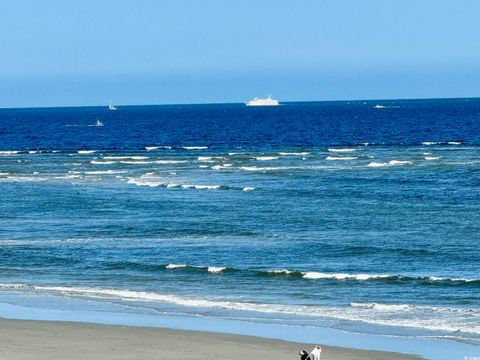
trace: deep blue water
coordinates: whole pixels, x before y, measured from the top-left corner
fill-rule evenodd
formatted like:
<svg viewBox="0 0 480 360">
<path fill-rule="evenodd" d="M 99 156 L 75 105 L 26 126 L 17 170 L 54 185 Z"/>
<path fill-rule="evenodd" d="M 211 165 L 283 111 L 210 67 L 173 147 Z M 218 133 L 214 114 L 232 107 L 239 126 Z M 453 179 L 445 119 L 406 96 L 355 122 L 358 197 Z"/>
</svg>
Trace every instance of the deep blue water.
<svg viewBox="0 0 480 360">
<path fill-rule="evenodd" d="M 85 299 L 94 310 L 136 314 L 198 316 L 233 319 L 257 323 L 310 325 L 358 332 L 412 336 L 445 337 L 472 343 L 480 341 L 480 131 L 480 99 L 291 103 L 271 108 L 249 108 L 239 105 L 131 106 L 112 111 L 102 108 L 0 109 L 0 302 L 30 307 L 74 309 Z M 98 118 L 105 126 L 93 126 Z"/>
</svg>

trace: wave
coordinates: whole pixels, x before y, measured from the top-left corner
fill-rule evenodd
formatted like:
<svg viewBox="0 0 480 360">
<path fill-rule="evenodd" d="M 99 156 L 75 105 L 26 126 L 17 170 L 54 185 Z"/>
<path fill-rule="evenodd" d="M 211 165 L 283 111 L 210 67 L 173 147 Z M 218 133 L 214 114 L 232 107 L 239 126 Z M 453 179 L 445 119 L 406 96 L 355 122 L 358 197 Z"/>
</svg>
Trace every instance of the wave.
<svg viewBox="0 0 480 360">
<path fill-rule="evenodd" d="M 11 150 L 7 151 L 6 150 L 4 151 L 0 151 L 0 155 L 15 155 L 21 153 L 21 151 L 15 151 Z"/>
<path fill-rule="evenodd" d="M 230 169 L 233 164 L 223 164 L 221 165 L 215 165 L 211 167 L 213 170 L 217 170 Z"/>
<path fill-rule="evenodd" d="M 359 149 L 353 148 L 328 148 L 328 151 L 331 152 L 343 153 L 348 152 L 354 152 L 358 150 Z"/>
<path fill-rule="evenodd" d="M 379 163 L 381 162 L 371 162 L 366 166 L 369 167 L 378 167 L 395 166 L 399 166 L 412 164 L 412 162 L 411 161 L 401 160 L 392 160 L 388 162 Z"/>
<path fill-rule="evenodd" d="M 250 191 L 256 190 L 255 189 L 255 187 L 244 187 L 243 186 L 242 191 L 247 191 L 245 192 Z"/>
<path fill-rule="evenodd" d="M 429 141 L 425 141 L 420 143 L 423 145 L 429 146 L 432 145 L 436 145 L 440 143 L 438 142 Z"/>
<path fill-rule="evenodd" d="M 89 164 L 98 165 L 105 165 L 114 164 L 117 162 L 113 161 L 103 161 L 93 160 L 89 162 L 91 163 Z"/>
<path fill-rule="evenodd" d="M 182 146 L 182 149 L 189 150 L 201 150 L 208 149 L 208 146 Z"/>
<path fill-rule="evenodd" d="M 96 150 L 80 150 L 76 152 L 79 154 L 91 154 L 96 152 Z"/>
<path fill-rule="evenodd" d="M 254 160 L 261 161 L 268 161 L 280 159 L 279 158 L 278 156 L 259 156 L 254 158 L 256 159 Z"/>
<path fill-rule="evenodd" d="M 145 150 L 150 151 L 152 151 L 160 149 L 165 149 L 169 150 L 173 148 L 170 146 L 147 146 L 146 145 Z"/>
<path fill-rule="evenodd" d="M 447 144 L 452 145 L 461 145 L 462 143 L 463 142 L 455 141 L 448 141 Z"/>
<path fill-rule="evenodd" d="M 336 273 L 330 273 L 308 272 L 303 273 L 303 278 L 308 279 L 328 279 L 347 280 L 351 279 L 363 281 L 366 280 L 374 279 L 387 278 L 391 276 L 389 275 L 364 274 L 358 274 Z"/>
<path fill-rule="evenodd" d="M 159 180 L 152 178 L 146 177 L 148 178 L 128 178 L 127 183 L 132 184 L 139 186 L 155 187 L 174 188 L 188 189 L 205 190 L 226 190 L 235 189 L 242 190 L 245 188 L 239 188 L 223 185 L 196 184 L 188 184 L 172 183 Z"/>
<path fill-rule="evenodd" d="M 226 267 L 214 266 L 200 266 L 181 264 L 169 264 L 164 267 L 168 270 L 175 269 L 192 269 L 205 270 L 211 273 L 220 273 L 226 271 L 227 269 Z"/>
<path fill-rule="evenodd" d="M 442 157 L 429 156 L 425 156 L 424 159 L 427 160 L 431 161 L 434 160 L 438 160 Z"/>
<path fill-rule="evenodd" d="M 306 156 L 310 154 L 309 152 L 279 152 L 279 155 L 284 156 Z"/>
<path fill-rule="evenodd" d="M 200 297 L 191 297 L 167 294 L 150 291 L 139 291 L 124 289 L 44 285 L 14 284 L 0 284 L 0 289 L 15 291 L 25 291 L 64 297 L 126 302 L 132 305 L 136 302 L 166 303 L 193 309 L 195 313 L 200 309 L 225 310 L 250 312 L 264 314 L 290 315 L 311 318 L 322 318 L 337 319 L 349 321 L 358 321 L 371 324 L 398 327 L 417 328 L 438 331 L 453 332 L 458 338 L 465 334 L 480 334 L 480 310 L 476 309 L 406 304 L 370 303 L 352 302 L 345 306 L 311 305 L 287 304 L 232 301 L 228 299 L 208 299 Z"/>
<path fill-rule="evenodd" d="M 355 281 L 363 282 L 372 281 L 387 281 L 391 283 L 392 281 L 407 282 L 439 283 L 445 285 L 458 285 L 463 284 L 480 285 L 480 278 L 453 278 L 437 276 L 408 275 L 394 274 L 380 274 L 358 273 L 336 273 L 309 271 L 304 271 L 292 269 L 267 269 L 267 270 L 251 268 L 252 269 L 239 269 L 227 267 L 211 266 L 201 266 L 171 263 L 165 266 L 165 269 L 196 269 L 201 270 L 210 269 L 223 269 L 220 271 L 239 272 L 256 276 L 284 276 L 295 277 L 308 280 L 324 280 Z"/>
<path fill-rule="evenodd" d="M 113 170 L 109 169 L 111 170 L 105 170 L 89 171 L 85 171 L 84 174 L 89 175 L 101 175 L 116 174 L 127 173 L 127 171 L 121 170 Z M 69 170 L 69 173 L 73 173 L 75 172 L 70 172 Z"/>
<path fill-rule="evenodd" d="M 285 167 L 266 167 L 248 166 L 244 166 L 239 168 L 242 170 L 247 171 L 267 171 L 282 170 L 289 169 Z"/>
<path fill-rule="evenodd" d="M 217 156 L 198 156 L 197 161 L 202 162 L 214 162 L 223 160 L 227 160 L 226 159 L 225 157 Z"/>
<path fill-rule="evenodd" d="M 327 160 L 331 161 L 342 160 L 354 160 L 359 158 L 357 157 L 342 156 L 340 157 L 328 156 L 324 159 Z"/>
<path fill-rule="evenodd" d="M 144 160 L 149 159 L 149 157 L 145 156 L 104 156 L 103 159 L 108 160 Z"/>
</svg>

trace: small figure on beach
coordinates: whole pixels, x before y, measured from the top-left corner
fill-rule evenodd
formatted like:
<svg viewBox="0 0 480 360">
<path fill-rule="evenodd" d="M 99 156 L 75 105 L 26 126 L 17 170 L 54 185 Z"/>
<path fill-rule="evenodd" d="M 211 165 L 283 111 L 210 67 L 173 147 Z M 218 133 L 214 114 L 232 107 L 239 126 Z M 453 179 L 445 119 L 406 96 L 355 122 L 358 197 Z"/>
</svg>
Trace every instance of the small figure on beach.
<svg viewBox="0 0 480 360">
<path fill-rule="evenodd" d="M 321 352 L 321 346 L 317 345 L 316 344 L 310 354 L 305 350 L 301 350 L 299 353 L 300 360 L 320 360 Z"/>
<path fill-rule="evenodd" d="M 313 349 L 311 353 L 310 354 L 310 360 L 320 360 L 321 354 L 321 346 L 317 345 L 313 348 Z"/>
<path fill-rule="evenodd" d="M 302 350 L 299 352 L 300 360 L 310 360 L 309 358 L 309 354 L 306 350 Z"/>
</svg>

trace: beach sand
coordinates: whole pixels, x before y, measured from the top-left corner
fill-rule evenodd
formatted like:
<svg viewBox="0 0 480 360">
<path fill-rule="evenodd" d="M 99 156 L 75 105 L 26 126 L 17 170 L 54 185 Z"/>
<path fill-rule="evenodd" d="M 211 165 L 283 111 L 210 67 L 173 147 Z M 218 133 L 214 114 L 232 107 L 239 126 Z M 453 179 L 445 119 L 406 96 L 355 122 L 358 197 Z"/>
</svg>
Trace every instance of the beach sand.
<svg viewBox="0 0 480 360">
<path fill-rule="evenodd" d="M 40 360 L 47 359 L 87 359 L 91 360 L 126 359 L 132 360 L 141 359 L 228 359 L 232 360 L 249 359 L 279 360 L 298 359 L 298 351 L 304 348 L 310 351 L 313 344 L 303 344 L 245 336 L 192 331 L 184 331 L 156 328 L 103 325 L 84 323 L 14 320 L 0 319 L 0 359 L 13 359 L 17 360 L 30 359 Z M 323 346 L 322 360 L 396 360 L 419 359 L 413 356 L 384 352 L 360 350 Z"/>
</svg>

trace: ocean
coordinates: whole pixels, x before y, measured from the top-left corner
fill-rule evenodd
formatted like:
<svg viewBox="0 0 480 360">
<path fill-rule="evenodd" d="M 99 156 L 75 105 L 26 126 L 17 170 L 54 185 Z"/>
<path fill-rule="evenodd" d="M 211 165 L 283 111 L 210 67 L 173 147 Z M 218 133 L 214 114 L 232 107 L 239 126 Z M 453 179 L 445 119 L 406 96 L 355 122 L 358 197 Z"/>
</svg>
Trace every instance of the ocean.
<svg viewBox="0 0 480 360">
<path fill-rule="evenodd" d="M 480 355 L 480 99 L 406 100 L 287 103 L 277 107 L 246 107 L 242 104 L 143 106 L 119 106 L 115 112 L 103 107 L 0 109 L 0 316 L 18 318 L 65 319 L 240 332 L 339 345 L 362 343 L 363 348 L 396 349 L 411 345 L 407 350 L 434 359 Z"/>
</svg>

